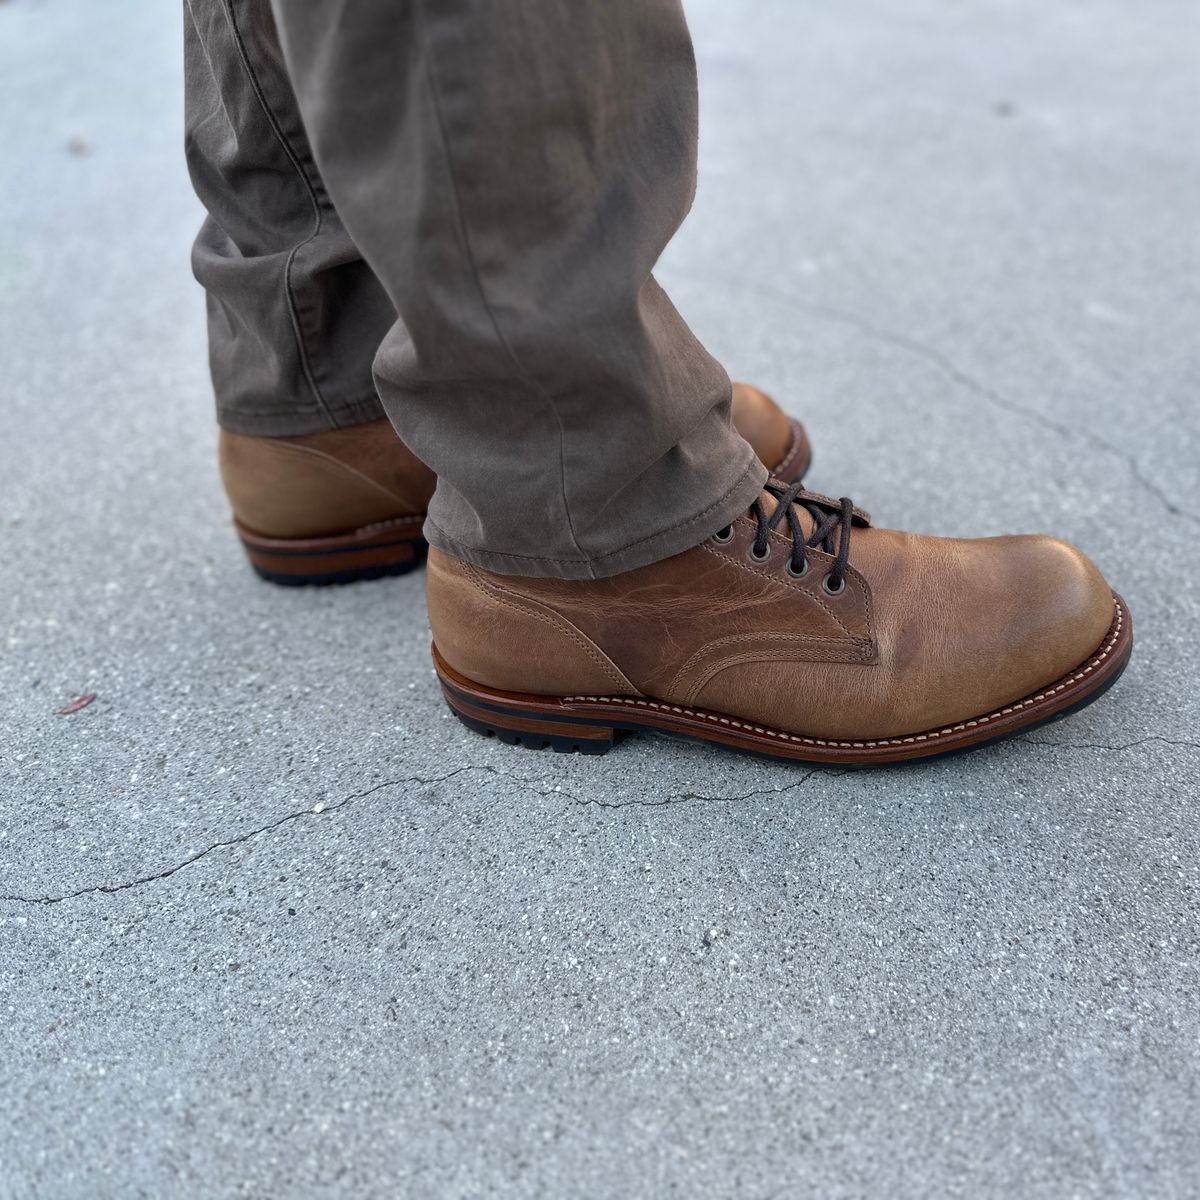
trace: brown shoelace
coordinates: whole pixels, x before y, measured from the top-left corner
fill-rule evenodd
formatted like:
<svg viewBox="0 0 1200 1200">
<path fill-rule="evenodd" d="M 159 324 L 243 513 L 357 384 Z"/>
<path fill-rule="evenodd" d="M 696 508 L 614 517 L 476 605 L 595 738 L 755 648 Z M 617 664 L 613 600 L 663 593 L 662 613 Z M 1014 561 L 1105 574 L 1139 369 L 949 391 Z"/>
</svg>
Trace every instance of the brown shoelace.
<svg viewBox="0 0 1200 1200">
<path fill-rule="evenodd" d="M 806 491 L 800 481 L 787 485 L 769 479 L 762 489 L 777 500 L 775 511 L 768 516 L 761 497 L 755 499 L 750 509 L 757 522 L 757 533 L 751 548 L 752 557 L 763 562 L 770 554 L 769 533 L 780 526 L 785 518 L 793 539 L 788 571 L 795 579 L 808 573 L 807 549 L 818 549 L 835 556 L 835 561 L 822 585 L 828 594 L 837 595 L 844 591 L 853 519 L 853 502 L 844 496 L 835 502 Z M 800 506 L 813 518 L 814 531 L 806 538 L 797 510 Z M 719 540 L 727 540 L 732 530 L 728 526 L 717 534 Z"/>
</svg>

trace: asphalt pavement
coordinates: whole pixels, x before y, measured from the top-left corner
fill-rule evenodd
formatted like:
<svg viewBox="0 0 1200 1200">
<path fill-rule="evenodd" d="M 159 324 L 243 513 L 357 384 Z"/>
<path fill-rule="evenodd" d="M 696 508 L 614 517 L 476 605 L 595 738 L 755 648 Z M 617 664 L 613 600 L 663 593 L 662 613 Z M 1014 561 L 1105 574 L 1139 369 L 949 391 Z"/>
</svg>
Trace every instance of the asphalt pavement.
<svg viewBox="0 0 1200 1200">
<path fill-rule="evenodd" d="M 701 177 L 695 210 L 662 262 L 662 282 L 730 373 L 762 384 L 807 422 L 817 447 L 812 486 L 861 501 L 884 524 L 944 534 L 1050 531 L 1084 546 L 1131 604 L 1138 634 L 1133 662 L 1116 690 L 1078 716 L 1006 744 L 928 766 L 846 773 L 774 764 L 653 737 L 631 738 L 603 759 L 537 754 L 474 737 L 448 716 L 434 683 L 421 575 L 339 589 L 276 590 L 248 572 L 217 481 L 201 295 L 187 264 L 199 213 L 183 167 L 179 6 L 152 0 L 0 0 L 0 950 L 0 1197 L 688 1197 L 1185 1197 L 1200 1194 L 1198 903 L 1200 743 L 1200 281 L 1197 14 L 1189 0 L 985 3 L 981 0 L 699 0 L 689 5 L 703 87 Z"/>
</svg>

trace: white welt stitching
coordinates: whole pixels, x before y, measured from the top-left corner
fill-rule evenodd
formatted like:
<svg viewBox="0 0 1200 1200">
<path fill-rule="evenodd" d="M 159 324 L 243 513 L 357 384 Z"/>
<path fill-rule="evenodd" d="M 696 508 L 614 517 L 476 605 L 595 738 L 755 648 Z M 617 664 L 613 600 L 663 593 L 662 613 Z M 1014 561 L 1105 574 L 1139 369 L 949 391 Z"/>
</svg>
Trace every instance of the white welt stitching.
<svg viewBox="0 0 1200 1200">
<path fill-rule="evenodd" d="M 562 698 L 561 703 L 612 703 L 652 709 L 746 730 L 762 736 L 813 746 L 855 749 L 905 745 L 926 742 L 984 724 L 1049 699 L 1094 671 L 1110 655 L 1120 636 L 1123 625 L 1123 610 L 1115 600 L 1116 618 L 1111 635 L 1094 657 L 1084 666 L 1052 687 L 996 711 L 939 730 L 896 738 L 876 740 L 842 741 L 805 737 L 741 721 L 716 714 L 651 700 L 617 696 L 575 696 Z"/>
</svg>

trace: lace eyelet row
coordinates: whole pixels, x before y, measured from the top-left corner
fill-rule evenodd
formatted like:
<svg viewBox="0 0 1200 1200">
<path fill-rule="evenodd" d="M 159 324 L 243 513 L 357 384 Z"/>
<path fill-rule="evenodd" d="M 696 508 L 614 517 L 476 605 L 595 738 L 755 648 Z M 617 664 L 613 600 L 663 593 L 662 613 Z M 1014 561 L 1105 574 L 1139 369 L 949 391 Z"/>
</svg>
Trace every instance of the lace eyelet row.
<svg viewBox="0 0 1200 1200">
<path fill-rule="evenodd" d="M 831 584 L 832 573 L 828 573 L 822 580 L 821 587 L 825 594 L 831 597 L 841 596 L 846 590 L 846 582 L 844 577 L 836 587 Z M 765 563 L 771 556 L 771 547 L 769 543 L 764 553 L 759 556 L 753 541 L 746 552 L 752 562 L 758 565 Z M 789 578 L 798 580 L 807 576 L 810 568 L 809 561 L 805 560 L 801 569 L 797 572 L 790 558 L 785 569 Z M 733 537 L 733 526 L 727 526 L 711 536 L 712 543 L 719 545 L 729 544 Z"/>
</svg>

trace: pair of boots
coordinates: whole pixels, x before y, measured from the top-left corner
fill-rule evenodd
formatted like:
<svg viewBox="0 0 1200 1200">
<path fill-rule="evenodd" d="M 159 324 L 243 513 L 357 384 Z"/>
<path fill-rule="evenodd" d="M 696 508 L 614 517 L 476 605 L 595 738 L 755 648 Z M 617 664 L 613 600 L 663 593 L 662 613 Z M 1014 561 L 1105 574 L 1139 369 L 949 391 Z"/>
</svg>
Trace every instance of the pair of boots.
<svg viewBox="0 0 1200 1200">
<path fill-rule="evenodd" d="M 621 731 L 654 729 L 787 759 L 834 764 L 870 764 L 929 757 L 981 745 L 1071 712 L 1096 698 L 1120 676 L 1132 649 L 1129 610 L 1082 551 L 1050 537 L 1016 536 L 963 540 L 928 537 L 881 529 L 847 499 L 837 501 L 804 490 L 800 482 L 812 454 L 805 430 L 755 387 L 734 384 L 733 421 L 773 476 L 749 511 L 690 551 L 610 578 L 580 581 L 498 575 L 427 547 L 420 531 L 436 477 L 400 442 L 386 419 L 315 435 L 281 438 L 221 434 L 221 469 L 239 535 L 258 574 L 279 584 L 336 583 L 402 573 L 428 559 L 427 591 L 434 661 L 449 707 L 473 730 L 529 746 L 603 754 Z"/>
</svg>

